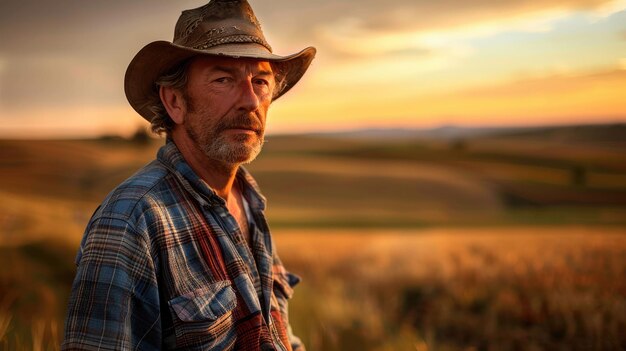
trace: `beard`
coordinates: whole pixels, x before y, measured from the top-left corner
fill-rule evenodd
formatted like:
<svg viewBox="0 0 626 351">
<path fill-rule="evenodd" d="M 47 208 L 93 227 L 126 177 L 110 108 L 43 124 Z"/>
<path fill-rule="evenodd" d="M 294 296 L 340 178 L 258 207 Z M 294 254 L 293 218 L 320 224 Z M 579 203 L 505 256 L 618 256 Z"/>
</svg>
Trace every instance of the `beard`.
<svg viewBox="0 0 626 351">
<path fill-rule="evenodd" d="M 230 119 L 222 119 L 213 125 L 199 124 L 195 127 L 190 123 L 185 123 L 185 128 L 190 138 L 203 153 L 209 158 L 225 164 L 244 164 L 249 163 L 255 159 L 261 151 L 264 141 L 264 127 L 253 113 L 245 113 L 236 116 Z M 223 132 L 231 129 L 249 129 L 254 131 L 254 135 L 244 134 L 238 134 L 230 135 Z"/>
</svg>

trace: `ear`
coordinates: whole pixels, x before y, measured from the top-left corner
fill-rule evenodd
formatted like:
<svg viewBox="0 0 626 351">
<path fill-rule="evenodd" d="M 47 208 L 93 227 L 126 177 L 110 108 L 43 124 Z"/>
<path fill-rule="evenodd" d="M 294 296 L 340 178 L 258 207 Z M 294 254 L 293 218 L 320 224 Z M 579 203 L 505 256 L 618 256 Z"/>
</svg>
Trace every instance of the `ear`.
<svg viewBox="0 0 626 351">
<path fill-rule="evenodd" d="M 176 124 L 182 124 L 184 121 L 184 117 L 186 113 L 186 106 L 185 101 L 181 92 L 171 87 L 160 86 L 159 91 L 159 95 L 162 102 L 167 112 L 172 119 Z"/>
</svg>

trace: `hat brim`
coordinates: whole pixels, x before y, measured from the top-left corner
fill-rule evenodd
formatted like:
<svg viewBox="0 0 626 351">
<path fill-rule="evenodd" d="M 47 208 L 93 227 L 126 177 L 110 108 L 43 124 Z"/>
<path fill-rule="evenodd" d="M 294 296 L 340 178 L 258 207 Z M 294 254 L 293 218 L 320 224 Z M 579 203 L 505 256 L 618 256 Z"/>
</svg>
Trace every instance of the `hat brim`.
<svg viewBox="0 0 626 351">
<path fill-rule="evenodd" d="M 316 49 L 312 47 L 308 47 L 295 54 L 284 56 L 275 55 L 262 46 L 255 44 L 230 44 L 220 45 L 201 50 L 181 46 L 165 41 L 156 41 L 145 46 L 136 54 L 126 70 L 124 88 L 126 96 L 131 106 L 146 120 L 151 121 L 154 115 L 150 107 L 158 93 L 155 81 L 174 66 L 192 57 L 201 55 L 265 60 L 278 64 L 283 75 L 284 83 L 280 86 L 281 90 L 275 94 L 273 100 L 283 95 L 297 83 L 307 70 L 315 55 Z"/>
</svg>

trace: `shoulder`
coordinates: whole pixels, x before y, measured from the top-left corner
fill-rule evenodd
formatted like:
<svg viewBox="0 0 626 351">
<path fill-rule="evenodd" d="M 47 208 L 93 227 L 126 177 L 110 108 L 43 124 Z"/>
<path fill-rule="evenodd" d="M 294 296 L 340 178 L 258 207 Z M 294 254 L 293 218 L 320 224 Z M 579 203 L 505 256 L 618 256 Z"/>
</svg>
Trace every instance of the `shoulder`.
<svg viewBox="0 0 626 351">
<path fill-rule="evenodd" d="M 150 234 L 147 230 L 147 224 L 154 220 L 154 213 L 160 213 L 160 206 L 167 206 L 158 198 L 163 196 L 162 189 L 172 182 L 173 174 L 157 159 L 148 164 L 124 181 L 109 193 L 94 213 L 86 227 L 76 260 L 78 263 L 85 253 L 91 250 L 102 251 L 105 247 L 107 251 L 113 246 L 118 248 L 133 247 L 126 251 L 140 250 L 140 246 L 150 246 Z"/>
<path fill-rule="evenodd" d="M 145 166 L 133 175 L 124 181 L 109 193 L 100 206 L 93 215 L 91 222 L 104 218 L 114 219 L 126 222 L 130 224 L 136 223 L 146 212 L 165 202 L 168 193 L 163 190 L 170 187 L 174 177 L 170 170 L 165 167 L 160 161 L 155 160 Z"/>
</svg>

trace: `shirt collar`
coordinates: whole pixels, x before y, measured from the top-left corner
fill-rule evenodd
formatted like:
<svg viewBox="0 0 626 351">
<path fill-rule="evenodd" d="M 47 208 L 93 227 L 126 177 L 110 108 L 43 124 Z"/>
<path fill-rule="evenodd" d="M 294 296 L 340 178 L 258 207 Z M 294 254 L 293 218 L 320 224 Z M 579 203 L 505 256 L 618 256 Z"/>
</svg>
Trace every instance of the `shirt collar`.
<svg viewBox="0 0 626 351">
<path fill-rule="evenodd" d="M 251 208 L 254 210 L 258 210 L 262 211 L 265 210 L 266 204 L 266 198 L 262 194 L 258 185 L 256 181 L 245 167 L 240 166 L 237 175 L 237 179 L 243 184 L 244 188 L 244 195 L 247 199 Z"/>
<path fill-rule="evenodd" d="M 207 204 L 208 205 L 219 204 L 224 205 L 224 200 L 203 180 L 196 174 L 186 161 L 173 141 L 168 138 L 165 145 L 160 148 L 157 155 L 157 159 L 163 164 L 180 180 L 183 185 L 201 205 Z M 237 178 L 241 183 L 244 188 L 244 193 L 252 210 L 265 210 L 266 199 L 261 193 L 257 183 L 248 171 L 244 167 L 240 166 L 237 173 Z"/>
</svg>

